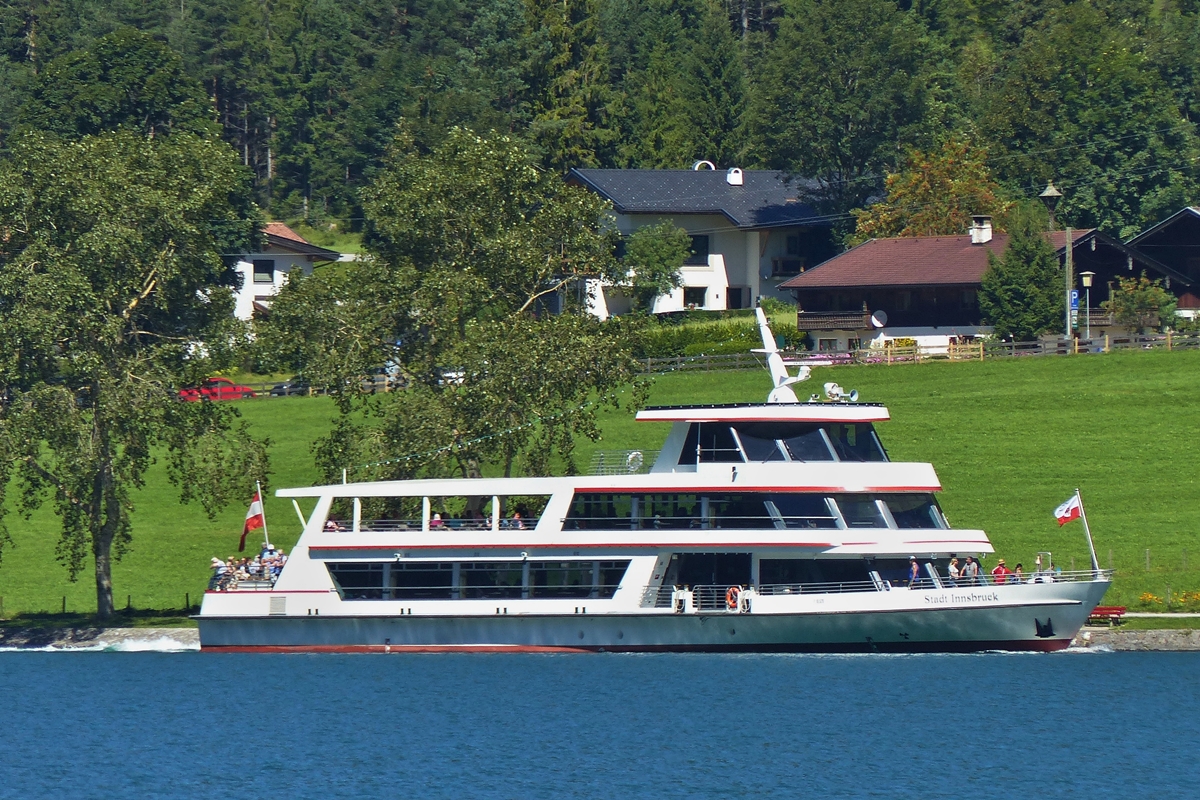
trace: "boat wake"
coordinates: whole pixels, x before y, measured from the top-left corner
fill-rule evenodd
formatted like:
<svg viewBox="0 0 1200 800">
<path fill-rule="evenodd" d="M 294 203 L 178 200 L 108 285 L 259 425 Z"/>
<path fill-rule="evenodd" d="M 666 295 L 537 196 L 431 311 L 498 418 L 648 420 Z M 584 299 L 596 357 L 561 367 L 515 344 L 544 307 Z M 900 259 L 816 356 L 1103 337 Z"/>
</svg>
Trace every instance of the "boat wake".
<svg viewBox="0 0 1200 800">
<path fill-rule="evenodd" d="M 62 643 L 32 646 L 0 646 L 0 653 L 13 652 L 93 653 L 98 652 L 153 652 L 164 653 L 197 652 L 201 649 L 198 641 L 182 641 L 165 635 L 156 637 L 140 638 L 127 638 L 114 641 L 98 641 L 86 644 Z"/>
</svg>

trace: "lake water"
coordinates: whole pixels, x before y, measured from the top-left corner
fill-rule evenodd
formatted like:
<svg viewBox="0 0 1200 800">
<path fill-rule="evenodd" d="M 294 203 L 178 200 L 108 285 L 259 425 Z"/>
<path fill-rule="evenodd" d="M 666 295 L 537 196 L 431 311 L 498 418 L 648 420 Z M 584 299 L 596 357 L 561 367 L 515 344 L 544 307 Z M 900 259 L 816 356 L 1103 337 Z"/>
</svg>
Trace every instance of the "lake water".
<svg viewBox="0 0 1200 800">
<path fill-rule="evenodd" d="M 1200 654 L 1082 653 L 959 656 L 525 655 L 273 656 L 146 652 L 0 652 L 0 797 L 281 797 L 542 798 L 844 796 L 886 797 L 1060 796 L 1179 797 L 1196 791 L 1194 764 L 1200 749 Z"/>
</svg>

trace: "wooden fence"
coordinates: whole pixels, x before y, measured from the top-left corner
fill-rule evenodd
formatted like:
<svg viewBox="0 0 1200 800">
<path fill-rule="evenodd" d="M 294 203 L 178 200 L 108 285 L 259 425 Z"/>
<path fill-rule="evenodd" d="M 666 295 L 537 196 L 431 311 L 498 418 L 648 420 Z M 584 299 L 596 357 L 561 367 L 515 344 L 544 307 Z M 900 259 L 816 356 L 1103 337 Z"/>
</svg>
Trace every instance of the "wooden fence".
<svg viewBox="0 0 1200 800">
<path fill-rule="evenodd" d="M 890 342 L 883 347 L 837 352 L 817 352 L 799 351 L 782 353 L 785 363 L 792 367 L 804 365 L 815 366 L 861 364 L 899 365 L 936 361 L 982 361 L 995 358 L 1096 354 L 1122 350 L 1165 350 L 1200 349 L 1200 334 L 1167 333 L 1150 335 L 1106 336 L 1089 339 L 1061 339 L 1026 342 L 979 341 L 958 344 L 893 346 Z M 660 374 L 679 371 L 723 371 L 764 368 L 762 355 L 746 354 L 641 359 L 644 374 Z"/>
<path fill-rule="evenodd" d="M 935 361 L 980 361 L 996 358 L 1105 353 L 1120 350 L 1165 350 L 1200 349 L 1200 334 L 1182 334 L 1168 333 L 1144 336 L 1100 337 L 1089 340 L 1064 339 L 1023 342 L 980 341 L 940 346 L 893 346 L 890 342 L 884 347 L 835 352 L 783 351 L 784 361 L 789 367 L 864 364 L 901 365 Z M 643 374 L 660 374 L 685 371 L 731 371 L 766 368 L 763 355 L 746 352 L 740 354 L 640 359 Z M 363 381 L 363 390 L 370 393 L 392 391 L 394 386 L 383 376 L 375 376 L 374 380 Z M 259 397 L 271 397 L 270 391 L 277 383 L 243 384 L 255 390 Z M 314 387 L 303 391 L 292 391 L 292 395 L 318 395 L 326 392 Z"/>
</svg>

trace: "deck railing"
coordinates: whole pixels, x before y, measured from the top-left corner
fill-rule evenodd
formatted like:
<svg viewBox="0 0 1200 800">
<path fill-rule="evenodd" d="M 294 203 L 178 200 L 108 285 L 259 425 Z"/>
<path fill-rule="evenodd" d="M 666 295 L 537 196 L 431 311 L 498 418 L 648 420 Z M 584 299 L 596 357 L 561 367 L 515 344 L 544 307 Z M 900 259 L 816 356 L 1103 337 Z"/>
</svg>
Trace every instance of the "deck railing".
<svg viewBox="0 0 1200 800">
<path fill-rule="evenodd" d="M 914 589 L 936 591 L 1003 585 L 1031 585 L 1055 583 L 1090 582 L 1097 580 L 1112 581 L 1113 570 L 1046 571 L 1024 574 L 1019 580 L 1010 574 L 1002 581 L 990 575 L 981 575 L 973 579 L 960 579 L 956 581 L 939 574 L 940 588 L 927 576 L 921 577 L 913 587 L 906 581 L 855 581 L 767 584 L 738 587 L 740 597 L 855 593 Z M 644 591 L 641 604 L 642 608 L 671 608 L 674 602 L 690 595 L 693 611 L 737 611 L 728 604 L 730 585 L 699 585 L 694 587 L 670 586 L 647 587 Z"/>
<path fill-rule="evenodd" d="M 359 531 L 365 533 L 423 531 L 423 520 L 418 519 L 368 519 L 360 520 Z M 491 517 L 480 519 L 466 519 L 450 518 L 430 521 L 430 532 L 465 530 L 483 531 L 490 530 L 492 526 Z M 530 530 L 536 527 L 540 517 L 529 516 L 517 521 L 510 518 L 499 519 L 499 530 Z M 325 532 L 353 532 L 353 520 L 330 518 L 325 526 Z"/>
</svg>

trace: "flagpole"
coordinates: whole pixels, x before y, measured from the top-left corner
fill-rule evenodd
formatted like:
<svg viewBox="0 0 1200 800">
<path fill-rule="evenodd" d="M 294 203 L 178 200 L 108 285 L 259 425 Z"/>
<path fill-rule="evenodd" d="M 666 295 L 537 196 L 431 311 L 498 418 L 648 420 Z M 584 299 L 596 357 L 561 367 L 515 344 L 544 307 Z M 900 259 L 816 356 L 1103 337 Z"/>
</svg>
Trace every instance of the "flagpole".
<svg viewBox="0 0 1200 800">
<path fill-rule="evenodd" d="M 1078 487 L 1076 490 L 1076 497 L 1079 502 L 1081 518 L 1084 528 L 1090 552 L 1094 576 L 1095 578 L 1099 578 L 1100 569 L 1094 545 L 1080 493 Z"/>
<path fill-rule="evenodd" d="M 263 506 L 263 541 L 264 545 L 270 545 L 271 541 L 266 534 L 266 505 L 263 501 L 263 485 L 257 481 L 254 481 L 254 488 L 258 493 L 258 503 Z M 1092 553 L 1092 561 L 1096 560 L 1096 553 Z M 1079 489 L 1075 489 L 1075 493 L 1079 494 Z M 1083 523 L 1087 526 L 1087 520 Z M 1092 541 L 1090 538 L 1086 541 Z"/>
</svg>

